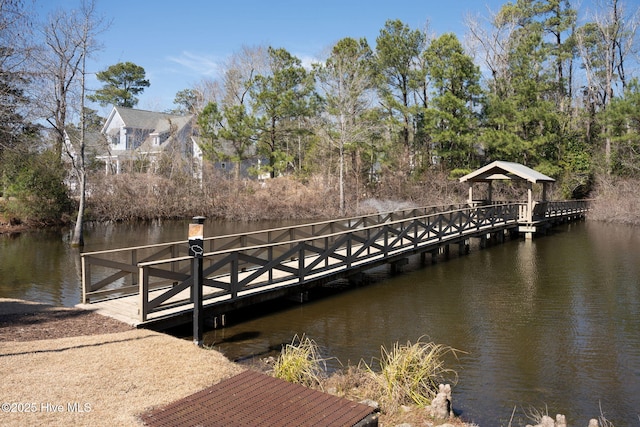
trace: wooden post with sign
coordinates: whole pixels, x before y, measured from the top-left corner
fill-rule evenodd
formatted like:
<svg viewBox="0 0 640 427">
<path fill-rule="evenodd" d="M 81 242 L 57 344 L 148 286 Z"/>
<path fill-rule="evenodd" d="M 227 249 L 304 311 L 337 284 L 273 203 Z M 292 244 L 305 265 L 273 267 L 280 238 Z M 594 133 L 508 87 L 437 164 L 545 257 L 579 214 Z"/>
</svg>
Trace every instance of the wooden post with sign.
<svg viewBox="0 0 640 427">
<path fill-rule="evenodd" d="M 192 287 L 192 293 L 194 306 L 193 313 L 193 343 L 202 348 L 203 342 L 204 314 L 203 311 L 203 262 L 204 244 L 204 223 L 205 217 L 198 216 L 193 218 L 192 222 L 189 226 L 189 234 L 188 238 L 189 244 L 189 255 L 193 257 L 192 264 L 192 276 L 193 280 Z"/>
</svg>

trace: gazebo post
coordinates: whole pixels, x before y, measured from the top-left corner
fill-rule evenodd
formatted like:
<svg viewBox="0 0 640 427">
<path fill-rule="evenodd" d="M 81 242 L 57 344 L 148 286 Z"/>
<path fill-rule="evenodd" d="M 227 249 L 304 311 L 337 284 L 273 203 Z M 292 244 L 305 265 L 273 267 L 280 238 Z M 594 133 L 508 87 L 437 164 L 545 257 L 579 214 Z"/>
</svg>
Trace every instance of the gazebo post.
<svg viewBox="0 0 640 427">
<path fill-rule="evenodd" d="M 471 206 L 473 206 L 473 185 L 472 181 L 468 181 L 468 204 Z"/>
<path fill-rule="evenodd" d="M 531 222 L 533 221 L 533 183 L 529 181 L 528 184 L 528 221 Z"/>
</svg>

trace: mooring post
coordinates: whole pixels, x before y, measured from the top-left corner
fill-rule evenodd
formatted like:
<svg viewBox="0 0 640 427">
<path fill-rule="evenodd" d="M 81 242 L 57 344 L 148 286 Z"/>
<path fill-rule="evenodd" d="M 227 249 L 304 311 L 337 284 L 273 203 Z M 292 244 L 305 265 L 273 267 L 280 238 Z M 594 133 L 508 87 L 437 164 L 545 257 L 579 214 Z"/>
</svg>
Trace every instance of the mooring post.
<svg viewBox="0 0 640 427">
<path fill-rule="evenodd" d="M 202 348 L 203 342 L 204 316 L 203 309 L 203 273 L 204 233 L 204 223 L 205 217 L 198 216 L 193 218 L 192 222 L 189 226 L 189 255 L 193 257 L 192 262 L 192 291 L 194 307 L 193 312 L 193 343 Z"/>
</svg>

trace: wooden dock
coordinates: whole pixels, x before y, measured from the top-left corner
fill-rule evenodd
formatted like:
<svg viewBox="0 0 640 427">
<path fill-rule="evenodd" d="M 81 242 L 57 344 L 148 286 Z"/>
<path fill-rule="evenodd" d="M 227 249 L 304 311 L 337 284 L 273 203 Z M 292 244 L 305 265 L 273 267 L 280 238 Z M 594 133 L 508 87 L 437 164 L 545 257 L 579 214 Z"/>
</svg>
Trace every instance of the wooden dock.
<svg viewBox="0 0 640 427">
<path fill-rule="evenodd" d="M 256 427 L 277 427 L 298 426 L 321 427 L 374 427 L 378 425 L 376 410 L 369 406 L 308 388 L 298 384 L 294 384 L 253 371 L 249 370 L 164 407 L 143 414 L 141 418 L 145 425 L 151 427 L 171 427 L 181 425 Z"/>
<path fill-rule="evenodd" d="M 309 288 L 342 278 L 346 278 L 383 264 L 399 265 L 414 255 L 434 257 L 454 244 L 462 254 L 468 247 L 470 239 L 503 239 L 505 235 L 542 230 L 558 222 L 582 218 L 588 209 L 587 202 L 548 202 L 538 210 L 533 222 L 528 212 L 524 212 L 528 221 L 523 221 L 523 202 L 470 206 L 439 206 L 342 219 L 204 239 L 203 270 L 203 307 L 214 319 L 230 311 L 276 298 L 302 293 Z M 184 241 L 82 254 L 83 284 L 83 300 L 80 306 L 137 326 L 170 325 L 191 322 L 194 304 L 193 299 L 192 257 L 187 255 L 188 243 Z"/>
</svg>

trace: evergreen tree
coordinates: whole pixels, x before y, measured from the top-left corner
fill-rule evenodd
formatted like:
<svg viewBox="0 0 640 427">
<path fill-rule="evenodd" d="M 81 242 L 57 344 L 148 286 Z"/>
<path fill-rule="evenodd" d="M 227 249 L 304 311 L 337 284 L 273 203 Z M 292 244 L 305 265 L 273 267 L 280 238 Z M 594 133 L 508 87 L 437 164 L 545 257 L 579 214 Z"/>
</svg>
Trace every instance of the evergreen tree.
<svg viewBox="0 0 640 427">
<path fill-rule="evenodd" d="M 273 177 L 283 173 L 293 164 L 294 158 L 289 143 L 292 137 L 301 136 L 307 133 L 307 128 L 299 125 L 299 120 L 313 115 L 317 97 L 312 78 L 302 65 L 301 61 L 284 49 L 275 49 L 270 47 L 268 51 L 270 62 L 270 75 L 257 75 L 250 91 L 253 109 L 258 118 L 258 124 L 259 152 L 269 158 L 268 170 Z"/>
<path fill-rule="evenodd" d="M 479 83 L 480 73 L 478 68 L 464 51 L 456 36 L 451 32 L 434 40 L 425 51 L 427 77 L 430 81 L 433 92 L 427 114 L 426 131 L 430 136 L 440 158 L 447 168 L 470 168 L 478 166 L 476 141 L 478 133 L 479 122 L 477 112 L 481 90 Z"/>
<path fill-rule="evenodd" d="M 103 87 L 95 92 L 95 94 L 86 97 L 93 102 L 97 102 L 102 106 L 106 106 L 111 105 L 132 108 L 139 102 L 136 96 L 143 92 L 145 88 L 150 86 L 150 82 L 145 77 L 145 72 L 144 68 L 131 62 L 126 62 L 113 65 L 103 71 L 96 73 L 97 79 L 105 84 Z"/>
<path fill-rule="evenodd" d="M 399 127 L 401 136 L 400 140 L 402 150 L 408 157 L 407 170 L 411 171 L 414 167 L 414 156 L 415 152 L 414 141 L 415 130 L 414 125 L 421 110 L 421 105 L 415 101 L 420 98 L 417 93 L 424 84 L 424 70 L 420 59 L 426 43 L 426 38 L 423 32 L 411 29 L 399 20 L 391 20 L 386 22 L 376 41 L 376 63 L 379 79 L 379 88 L 380 98 L 383 105 L 394 125 Z"/>
</svg>

